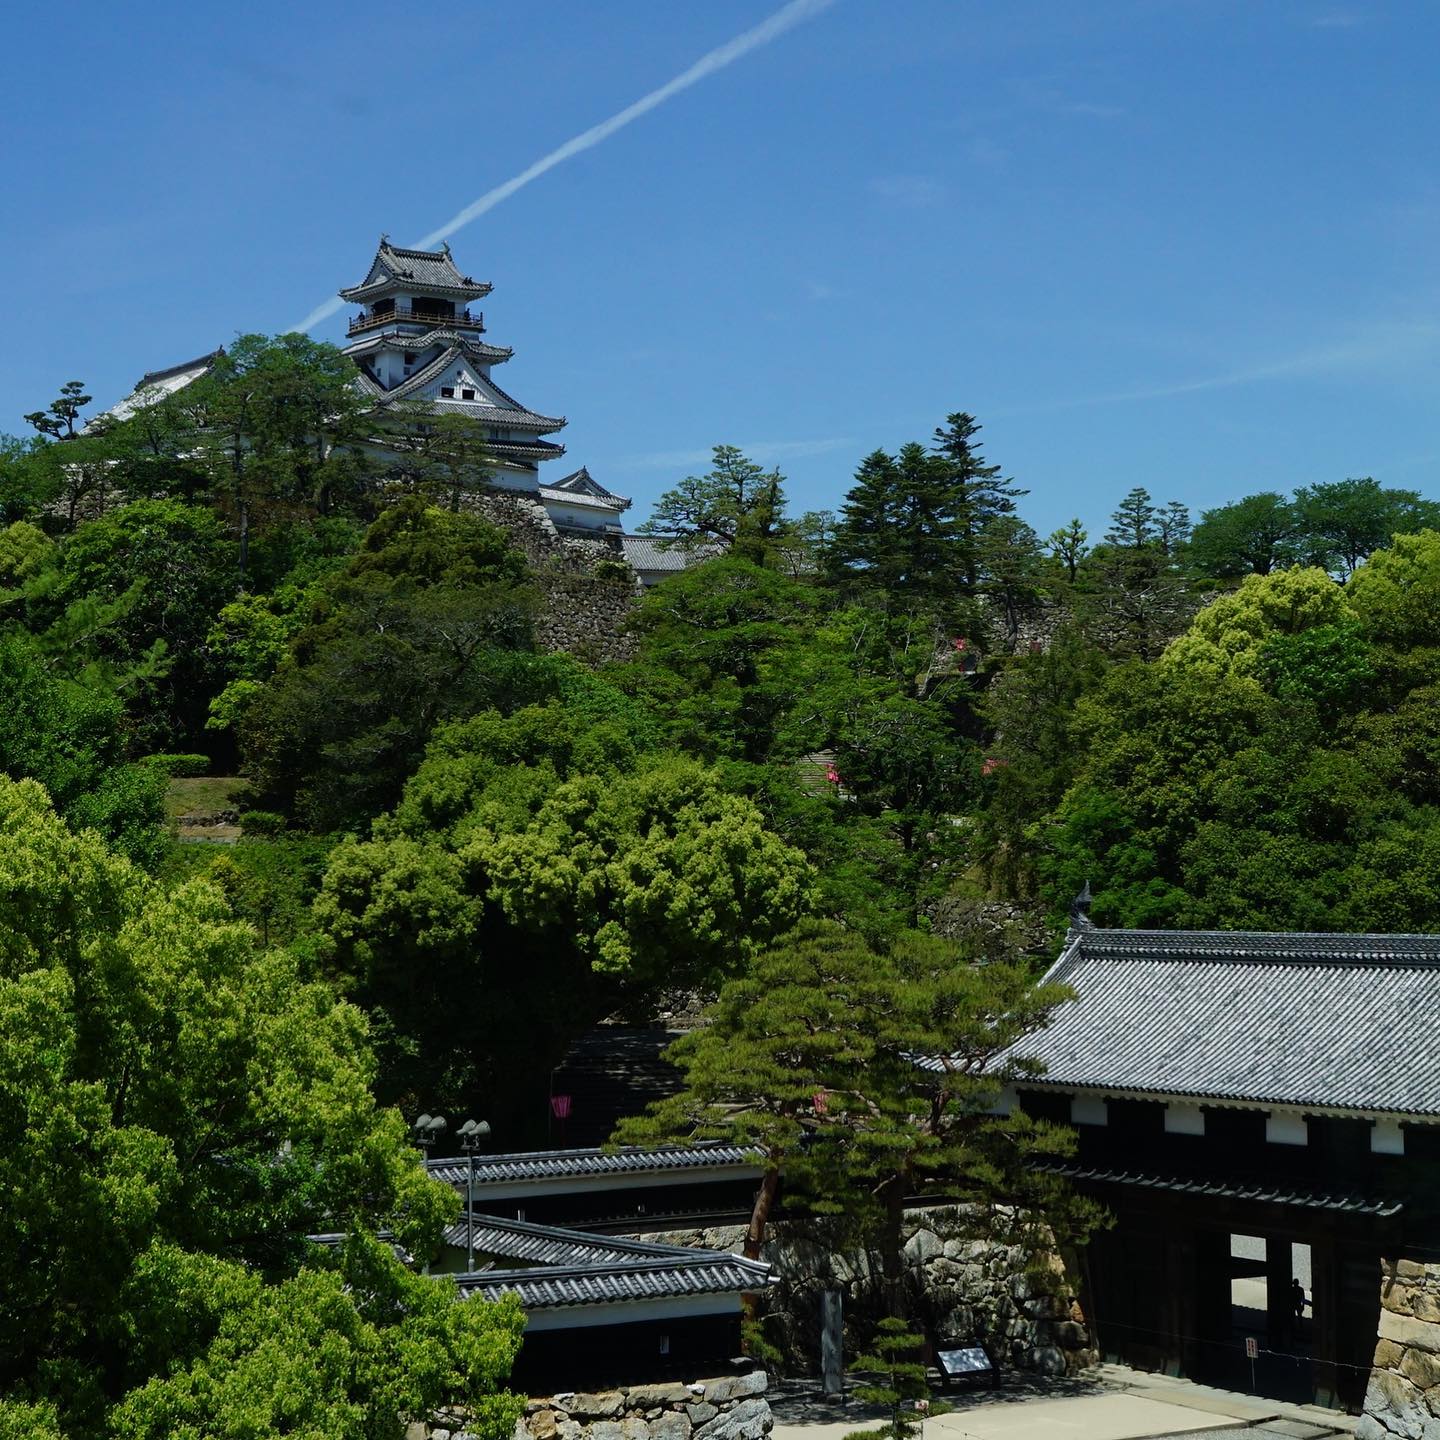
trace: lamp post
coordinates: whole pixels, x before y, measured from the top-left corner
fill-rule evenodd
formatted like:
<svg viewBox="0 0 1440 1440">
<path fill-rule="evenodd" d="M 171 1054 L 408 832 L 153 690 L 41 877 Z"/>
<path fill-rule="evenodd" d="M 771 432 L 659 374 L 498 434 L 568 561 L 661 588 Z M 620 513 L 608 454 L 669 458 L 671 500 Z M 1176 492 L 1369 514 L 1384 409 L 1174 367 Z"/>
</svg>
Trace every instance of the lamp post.
<svg viewBox="0 0 1440 1440">
<path fill-rule="evenodd" d="M 471 1119 L 465 1121 L 458 1131 L 462 1147 L 468 1158 L 467 1209 L 467 1275 L 474 1272 L 474 1197 L 475 1157 L 483 1139 L 490 1134 L 490 1127 L 487 1121 L 476 1121 Z"/>
</svg>

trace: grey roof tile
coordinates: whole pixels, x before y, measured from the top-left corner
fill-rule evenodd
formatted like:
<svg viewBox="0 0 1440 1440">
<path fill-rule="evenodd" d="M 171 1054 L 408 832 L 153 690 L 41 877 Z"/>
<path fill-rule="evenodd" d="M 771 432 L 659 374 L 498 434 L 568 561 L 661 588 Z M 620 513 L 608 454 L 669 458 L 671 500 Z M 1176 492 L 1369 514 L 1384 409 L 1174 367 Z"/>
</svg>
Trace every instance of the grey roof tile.
<svg viewBox="0 0 1440 1440">
<path fill-rule="evenodd" d="M 759 1174 L 758 1152 L 743 1147 L 720 1144 L 703 1144 L 694 1146 L 628 1147 L 609 1153 L 597 1148 L 491 1155 L 477 1161 L 475 1173 L 476 1184 L 660 1172 L 702 1172 L 708 1169 L 752 1165 Z M 431 1176 L 460 1187 L 467 1183 L 468 1163 L 464 1157 L 432 1159 L 427 1163 Z"/>
<path fill-rule="evenodd" d="M 621 540 L 624 557 L 634 569 L 677 573 L 710 557 L 718 551 L 715 547 L 664 545 L 660 537 L 641 536 L 626 534 Z"/>
<path fill-rule="evenodd" d="M 740 1294 L 764 1290 L 774 1283 L 774 1273 L 767 1264 L 738 1256 L 710 1254 L 687 1259 L 647 1258 L 606 1266 L 544 1267 L 505 1271 L 493 1270 L 456 1278 L 461 1295 L 477 1294 L 490 1301 L 508 1293 L 516 1294 L 526 1310 L 709 1294 Z"/>
<path fill-rule="evenodd" d="M 1044 1064 L 1043 1085 L 1255 1103 L 1440 1117 L 1440 936 L 1111 931 L 1090 929 L 1076 932 L 1048 978 L 1072 986 L 1078 998 L 1058 1011 L 1050 1027 L 1015 1046 L 1014 1053 Z"/>
<path fill-rule="evenodd" d="M 439 251 L 423 251 L 394 246 L 383 236 L 365 280 L 361 284 L 341 290 L 339 295 L 348 299 L 358 299 L 396 285 L 411 284 L 422 288 L 458 291 L 475 296 L 487 294 L 494 287 L 462 275 L 454 263 L 447 244 Z"/>
</svg>

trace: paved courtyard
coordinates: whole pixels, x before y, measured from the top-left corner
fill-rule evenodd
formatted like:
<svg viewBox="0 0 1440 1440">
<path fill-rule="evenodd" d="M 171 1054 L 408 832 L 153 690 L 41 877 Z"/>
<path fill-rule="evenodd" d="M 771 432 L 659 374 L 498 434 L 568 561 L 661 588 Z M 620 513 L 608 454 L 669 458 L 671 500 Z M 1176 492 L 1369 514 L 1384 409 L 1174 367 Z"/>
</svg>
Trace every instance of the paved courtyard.
<svg viewBox="0 0 1440 1440">
<path fill-rule="evenodd" d="M 925 1425 L 925 1440 L 1156 1440 L 1169 1436 L 1223 1434 L 1226 1440 L 1316 1440 L 1353 1434 L 1355 1419 L 1309 1406 L 1289 1405 L 1133 1371 L 1117 1366 L 1101 1366 L 1082 1380 L 1042 1381 L 1013 1377 L 1000 1389 L 946 1397 L 952 1412 L 930 1418 Z M 852 1400 L 844 1405 L 815 1395 L 805 1382 L 787 1382 L 771 1394 L 776 1421 L 772 1440 L 843 1440 L 844 1435 L 881 1424 L 880 1414 Z"/>
</svg>

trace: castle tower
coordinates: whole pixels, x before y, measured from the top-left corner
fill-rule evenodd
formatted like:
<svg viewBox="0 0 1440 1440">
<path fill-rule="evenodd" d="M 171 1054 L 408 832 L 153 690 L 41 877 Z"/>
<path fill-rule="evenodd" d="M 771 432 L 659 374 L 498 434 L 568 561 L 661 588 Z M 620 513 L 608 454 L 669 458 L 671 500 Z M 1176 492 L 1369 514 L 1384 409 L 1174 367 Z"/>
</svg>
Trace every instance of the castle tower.
<svg viewBox="0 0 1440 1440">
<path fill-rule="evenodd" d="M 459 273 L 447 245 L 435 252 L 398 248 L 384 236 L 363 282 L 338 292 L 342 298 L 362 308 L 348 323 L 346 353 L 356 362 L 361 387 L 381 408 L 403 401 L 469 417 L 481 425 L 488 453 L 495 460 L 491 483 L 505 489 L 539 493 L 538 464 L 564 454 L 564 446 L 540 437 L 562 430 L 567 421 L 529 411 L 492 380 L 491 368 L 510 359 L 513 350 L 485 343 L 483 315 L 469 306 L 492 291 L 490 285 Z"/>
</svg>

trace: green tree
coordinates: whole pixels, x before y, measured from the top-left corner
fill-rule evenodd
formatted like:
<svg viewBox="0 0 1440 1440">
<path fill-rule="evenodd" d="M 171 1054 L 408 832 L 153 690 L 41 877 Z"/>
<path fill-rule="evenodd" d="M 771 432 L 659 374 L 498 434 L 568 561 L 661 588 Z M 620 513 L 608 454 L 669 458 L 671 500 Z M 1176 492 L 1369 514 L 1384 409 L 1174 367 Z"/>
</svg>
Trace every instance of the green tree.
<svg viewBox="0 0 1440 1440">
<path fill-rule="evenodd" d="M 762 1172 L 744 1239 L 744 1255 L 759 1259 L 782 1180 L 826 1209 L 827 1158 L 805 1141 L 819 1136 L 829 1123 L 827 1085 L 862 1072 L 875 1056 L 874 1040 L 860 1021 L 860 1010 L 873 1010 L 882 998 L 871 980 L 876 958 L 864 940 L 831 924 L 810 925 L 759 957 L 749 973 L 726 982 L 703 1024 L 669 1047 L 665 1056 L 680 1069 L 685 1084 L 679 1093 L 651 1106 L 647 1115 L 623 1120 L 614 1137 L 621 1143 L 646 1143 L 665 1138 L 721 1140 L 761 1152 Z"/>
<path fill-rule="evenodd" d="M 191 883 L 163 896 L 92 834 L 70 834 L 34 782 L 0 783 L 0 1218 L 14 1241 L 0 1253 L 0 1369 L 8 1395 L 55 1406 L 65 1435 L 105 1434 L 109 1410 L 122 1434 L 161 1434 L 167 1417 L 190 1424 L 202 1392 L 223 1393 L 236 1420 L 248 1390 L 270 1420 L 253 1434 L 281 1434 L 278 1405 L 307 1418 L 328 1416 L 339 1385 L 372 1423 L 340 1434 L 399 1437 L 404 1417 L 380 1411 L 398 1396 L 463 1401 L 492 1380 L 463 1363 L 482 1349 L 512 1354 L 519 1316 L 456 1303 L 452 1292 L 422 1291 L 399 1274 L 385 1247 L 356 1242 L 336 1272 L 302 1237 L 317 1228 L 372 1233 L 382 1226 L 421 1257 L 434 1251 L 456 1197 L 426 1177 L 398 1115 L 376 1109 L 362 1017 L 283 950 L 262 950 L 212 886 Z M 254 1342 L 262 1334 L 308 1336 L 305 1366 L 273 1371 L 266 1402 Z M 370 1356 L 365 1367 L 317 1362 L 317 1353 L 348 1344 Z M 368 1339 L 362 1322 L 386 1333 Z"/>
<path fill-rule="evenodd" d="M 527 669 L 533 597 L 523 556 L 511 549 L 503 532 L 475 516 L 446 514 L 413 497 L 383 512 L 343 571 L 321 582 L 320 592 L 305 608 L 307 622 L 290 636 L 288 657 L 266 682 L 241 694 L 233 710 L 245 774 L 253 781 L 260 805 L 292 815 L 309 828 L 321 831 L 359 825 L 395 802 L 437 725 L 455 716 L 532 694 Z M 290 628 L 282 615 L 275 630 Z"/>
<path fill-rule="evenodd" d="M 919 605 L 946 607 L 963 595 L 973 593 L 977 565 L 976 532 L 968 487 L 975 481 L 965 466 L 949 455 L 930 453 L 919 443 L 910 443 L 893 456 L 879 450 L 864 459 L 842 507 L 829 553 L 830 572 L 841 582 L 864 587 L 904 607 Z"/>
<path fill-rule="evenodd" d="M 1383 488 L 1371 477 L 1312 485 L 1295 491 L 1295 503 L 1306 561 L 1349 576 L 1367 556 L 1387 544 L 1395 534 L 1440 527 L 1440 505 L 1423 499 L 1416 491 Z"/>
<path fill-rule="evenodd" d="M 627 722 L 623 698 L 590 683 L 571 687 L 570 698 L 510 714 L 481 714 L 440 731 L 394 815 L 377 823 L 374 841 L 344 843 L 333 853 L 315 913 L 341 967 L 380 1026 L 381 1094 L 418 1109 L 483 1101 L 498 1133 L 529 1135 L 543 1122 L 546 1078 L 575 1036 L 623 1004 L 643 1004 L 659 985 L 714 984 L 795 923 L 810 905 L 812 877 L 805 858 L 765 830 L 755 806 L 725 790 L 713 772 L 649 750 L 642 724 Z"/>
<path fill-rule="evenodd" d="M 966 553 L 971 558 L 965 577 L 968 587 L 973 591 L 979 579 L 978 569 L 985 537 L 997 524 L 1012 518 L 1016 509 L 1015 500 L 1029 493 L 1003 476 L 1002 466 L 986 463 L 977 438 L 981 427 L 971 414 L 955 411 L 947 416 L 945 425 L 935 428 L 931 447 L 949 463 L 952 481 L 959 486 L 963 501 Z"/>
<path fill-rule="evenodd" d="M 166 774 L 155 766 L 127 763 L 124 709 L 115 696 L 58 675 L 32 638 L 19 631 L 0 637 L 0 769 L 12 779 L 34 779 L 44 786 L 67 821 L 77 829 L 94 829 L 124 854 L 149 869 L 157 864 L 165 847 L 163 804 Z"/>
<path fill-rule="evenodd" d="M 91 402 L 92 397 L 84 393 L 85 387 L 82 381 L 75 380 L 64 383 L 57 399 L 44 411 L 31 412 L 23 418 L 41 434 L 56 439 L 73 438 L 76 434 L 76 422 L 82 409 Z"/>
<path fill-rule="evenodd" d="M 1162 507 L 1157 508 L 1155 516 L 1156 539 L 1163 553 L 1173 559 L 1183 551 L 1188 543 L 1193 529 L 1188 508 L 1179 500 L 1172 500 Z"/>
<path fill-rule="evenodd" d="M 58 663 L 75 674 L 92 669 L 95 683 L 124 691 L 137 745 L 142 749 L 187 749 L 201 732 L 212 677 L 206 637 L 216 614 L 235 589 L 234 551 L 217 517 L 208 510 L 171 501 L 142 501 L 80 526 L 60 546 L 55 567 L 41 570 L 25 585 L 29 621 Z"/>
<path fill-rule="evenodd" d="M 1064 526 L 1052 532 L 1045 542 L 1051 556 L 1063 568 L 1068 584 L 1075 585 L 1079 564 L 1088 551 L 1088 533 L 1078 518 L 1074 518 Z"/>
<path fill-rule="evenodd" d="M 768 471 L 731 445 L 716 445 L 713 450 L 712 469 L 703 476 L 686 476 L 676 487 L 663 493 L 656 503 L 651 517 L 638 530 L 697 554 L 732 554 L 758 565 L 770 564 L 777 546 L 789 539 L 793 527 L 785 515 L 784 478 L 777 469 Z"/>
<path fill-rule="evenodd" d="M 242 578 L 248 574 L 252 521 L 270 522 L 301 506 L 326 515 L 340 502 L 363 492 L 367 476 L 361 448 L 369 436 L 364 416 L 369 404 L 355 385 L 354 363 L 337 348 L 292 332 L 275 338 L 244 334 L 218 356 L 210 371 L 163 402 L 177 436 L 208 478 L 212 493 L 233 520 L 238 536 L 238 569 Z"/>
<path fill-rule="evenodd" d="M 1011 514 L 994 518 L 981 532 L 977 544 L 978 593 L 986 599 L 1001 622 L 1005 646 L 1014 650 L 1024 616 L 1035 608 L 1040 599 L 1043 574 L 1043 559 L 1039 537 L 1030 526 Z"/>
<path fill-rule="evenodd" d="M 391 493 L 418 495 L 430 504 L 442 505 L 453 513 L 459 512 L 464 493 L 484 489 L 493 473 L 493 462 L 487 451 L 483 431 L 469 415 L 436 412 L 429 404 L 421 402 L 409 405 L 403 403 L 386 408 L 376 429 L 387 453 L 378 482 Z"/>
<path fill-rule="evenodd" d="M 1106 533 L 1105 544 L 1119 548 L 1137 550 L 1153 547 L 1159 538 L 1156 507 L 1151 503 L 1150 493 L 1144 487 L 1136 486 L 1129 491 L 1112 514 L 1111 528 Z"/>
<path fill-rule="evenodd" d="M 855 1387 L 856 1398 L 866 1404 L 883 1406 L 889 1410 L 889 1420 L 881 1427 L 852 1432 L 844 1440 L 858 1440 L 862 1436 L 879 1436 L 886 1440 L 909 1440 L 923 1432 L 923 1415 L 916 1405 L 928 1402 L 929 1394 L 923 1336 L 911 1331 L 902 1319 L 887 1317 L 879 1322 L 870 1353 L 857 1357 L 854 1367 L 858 1371 L 879 1376 L 879 1381 Z"/>
<path fill-rule="evenodd" d="M 1015 1229 L 1036 1235 L 1047 1225 L 1068 1234 L 1094 1220 L 1091 1208 L 1074 1203 L 1025 1165 L 1038 1154 L 1065 1154 L 1070 1132 L 994 1112 L 1001 1087 L 1035 1073 L 1035 1067 L 1014 1053 L 1069 995 L 1062 987 L 1036 986 L 1025 967 L 1016 964 L 966 965 L 954 946 L 911 934 L 880 953 L 836 925 L 811 926 L 757 960 L 750 974 L 727 982 L 705 1024 L 668 1051 L 684 1075 L 684 1089 L 617 1132 L 631 1139 L 665 1134 L 726 1139 L 765 1150 L 765 1170 L 747 1234 L 747 1254 L 758 1255 L 780 1178 L 816 1211 L 847 1216 L 881 1250 L 890 1313 L 901 1310 L 901 1224 L 905 1199 L 933 1187 L 976 1204 L 977 1225 L 1000 1201 L 1022 1209 L 1013 1216 Z"/>
<path fill-rule="evenodd" d="M 823 598 L 813 587 L 737 556 L 714 559 L 676 575 L 644 596 L 630 623 L 640 639 L 637 660 L 621 677 L 621 683 L 650 700 L 674 744 L 705 760 L 728 757 L 759 763 L 775 753 L 779 726 L 811 682 L 807 660 Z"/>
<path fill-rule="evenodd" d="M 1294 562 L 1300 518 L 1293 504 L 1277 492 L 1264 492 L 1203 512 L 1192 533 L 1187 562 L 1199 574 L 1218 579 L 1234 578 L 1250 573 L 1264 575 Z"/>
</svg>

